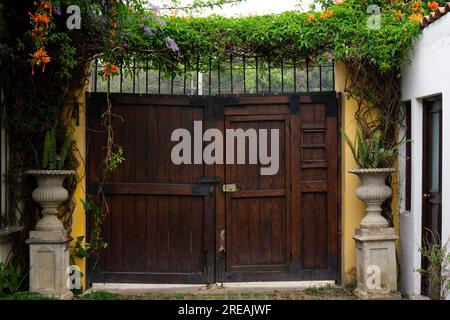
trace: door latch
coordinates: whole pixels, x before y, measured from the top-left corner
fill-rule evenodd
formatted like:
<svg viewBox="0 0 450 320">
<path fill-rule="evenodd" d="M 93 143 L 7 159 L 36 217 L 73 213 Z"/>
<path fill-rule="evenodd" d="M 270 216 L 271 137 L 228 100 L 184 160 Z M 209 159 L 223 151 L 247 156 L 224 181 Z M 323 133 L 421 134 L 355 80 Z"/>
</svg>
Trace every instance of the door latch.
<svg viewBox="0 0 450 320">
<path fill-rule="evenodd" d="M 236 192 L 238 190 L 237 185 L 237 184 L 233 183 L 235 184 L 223 184 L 222 187 L 222 191 L 226 193 Z"/>
<path fill-rule="evenodd" d="M 214 177 L 207 176 L 205 177 L 200 177 L 196 179 L 195 184 L 215 184 L 220 183 L 222 182 L 221 178 L 216 176 Z"/>
</svg>

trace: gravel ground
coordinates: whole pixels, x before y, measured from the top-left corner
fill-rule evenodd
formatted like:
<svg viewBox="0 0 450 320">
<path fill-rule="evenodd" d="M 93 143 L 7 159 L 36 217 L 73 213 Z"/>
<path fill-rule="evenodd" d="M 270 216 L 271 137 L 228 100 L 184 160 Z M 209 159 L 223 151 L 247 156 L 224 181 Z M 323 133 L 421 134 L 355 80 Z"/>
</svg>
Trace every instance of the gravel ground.
<svg viewBox="0 0 450 320">
<path fill-rule="evenodd" d="M 206 289 L 200 293 L 196 294 L 192 293 L 149 294 L 137 295 L 122 295 L 101 291 L 91 292 L 75 298 L 83 300 L 128 300 L 132 299 L 145 300 L 354 300 L 358 298 L 353 293 L 352 288 L 345 288 L 337 286 L 328 286 L 309 288 L 299 291 L 286 292 L 286 291 L 281 292 L 274 290 L 271 292 L 266 291 L 261 293 L 255 292 L 246 292 L 245 289 L 236 290 L 235 292 L 228 292 L 220 293 L 220 289 L 212 289 L 210 294 Z"/>
</svg>

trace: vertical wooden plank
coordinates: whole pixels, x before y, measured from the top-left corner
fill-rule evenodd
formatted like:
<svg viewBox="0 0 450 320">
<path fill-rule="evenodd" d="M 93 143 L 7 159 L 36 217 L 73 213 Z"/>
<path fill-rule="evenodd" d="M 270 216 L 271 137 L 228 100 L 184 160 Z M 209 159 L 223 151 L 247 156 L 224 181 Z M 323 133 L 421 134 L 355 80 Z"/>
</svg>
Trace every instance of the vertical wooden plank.
<svg viewBox="0 0 450 320">
<path fill-rule="evenodd" d="M 317 253 L 315 232 L 316 234 L 314 219 L 315 221 L 315 210 L 316 206 L 314 193 L 307 192 L 302 193 L 302 206 L 301 210 L 302 220 L 302 259 L 303 263 L 302 265 L 304 269 L 314 269 L 315 265 L 314 264 L 315 256 L 318 252 Z"/>
<path fill-rule="evenodd" d="M 214 186 L 215 215 L 215 246 L 216 256 L 215 263 L 216 267 L 215 269 L 217 276 L 217 281 L 222 281 L 221 277 L 224 276 L 227 266 L 226 261 L 222 261 L 223 253 L 220 253 L 219 250 L 223 244 L 227 251 L 229 232 L 225 233 L 225 243 L 222 243 L 221 235 L 222 231 L 226 231 L 226 218 L 227 212 L 225 206 L 225 195 L 222 191 L 222 185 L 219 183 Z M 214 175 L 218 177 L 225 183 L 226 181 L 226 168 L 225 164 L 216 164 L 214 167 Z M 214 127 L 220 130 L 225 135 L 225 119 L 220 119 L 213 123 Z M 224 160 L 225 158 L 225 151 L 224 153 Z M 227 254 L 226 250 L 224 254 Z"/>
<path fill-rule="evenodd" d="M 136 226 L 136 217 L 135 213 L 136 197 L 134 196 L 127 195 L 122 197 L 122 213 L 123 233 L 123 237 L 122 239 L 124 247 L 123 254 L 124 259 L 123 264 L 123 269 L 120 271 L 136 271 L 135 257 L 134 254 Z"/>
<path fill-rule="evenodd" d="M 158 196 L 157 226 L 157 248 L 156 267 L 159 272 L 169 271 L 170 242 L 170 218 L 171 210 L 168 196 Z"/>
<path fill-rule="evenodd" d="M 315 217 L 313 226 L 315 233 L 315 245 L 314 266 L 315 269 L 323 269 L 327 268 L 327 255 L 328 253 L 327 242 L 327 194 L 325 191 L 320 193 L 314 193 L 314 205 L 315 203 L 314 212 Z M 312 211 L 312 208 L 308 209 Z"/>
<path fill-rule="evenodd" d="M 170 141 L 171 130 L 170 132 L 171 125 L 170 123 L 172 108 L 168 107 L 159 107 L 158 110 L 158 160 L 158 183 L 166 183 L 170 182 L 170 172 L 171 166 L 170 151 L 172 144 Z"/>
<path fill-rule="evenodd" d="M 272 199 L 268 198 L 262 198 L 258 201 L 260 202 L 261 214 L 260 226 L 261 234 L 261 246 L 262 246 L 260 254 L 261 256 L 261 263 L 269 264 L 275 260 L 276 253 L 273 247 L 277 245 L 274 240 L 274 233 L 272 230 L 274 223 L 272 216 L 273 209 L 274 207 Z"/>
<path fill-rule="evenodd" d="M 260 202 L 258 198 L 250 198 L 245 200 L 245 206 L 241 209 L 242 211 L 235 214 L 241 214 L 244 210 L 247 212 L 248 236 L 248 243 L 249 251 L 241 253 L 247 255 L 249 259 L 248 260 L 250 265 L 259 265 L 261 262 L 261 246 L 260 223 Z M 239 200 L 240 203 L 243 200 Z"/>
<path fill-rule="evenodd" d="M 135 155 L 135 160 L 133 164 L 135 177 L 134 177 L 133 181 L 140 182 L 146 182 L 148 161 L 147 160 L 148 152 L 146 153 L 148 140 L 146 140 L 147 134 L 147 119 L 148 107 L 136 107 L 134 125 L 130 127 L 135 127 L 135 147 L 134 151 Z M 130 124 L 128 122 L 128 127 Z"/>
<path fill-rule="evenodd" d="M 157 215 L 158 219 L 157 242 L 157 261 L 156 259 L 157 270 L 161 272 L 169 270 L 170 244 L 170 232 L 171 210 L 170 202 L 168 196 L 158 196 L 158 210 Z M 170 182 L 170 153 L 168 154 L 170 143 L 170 131 L 171 107 L 158 107 L 158 169 L 158 183 L 166 183 Z"/>
<path fill-rule="evenodd" d="M 182 251 L 183 243 L 185 240 L 185 235 L 184 230 L 187 230 L 182 217 L 183 213 L 183 208 L 180 207 L 181 197 L 170 196 L 169 199 L 170 214 L 169 235 L 169 266 L 173 271 L 180 272 L 182 268 Z M 168 139 L 166 144 L 170 144 L 170 134 L 181 126 L 181 111 L 179 107 L 170 107 L 170 124 L 168 132 L 169 141 Z M 169 183 L 181 183 L 182 171 L 179 166 L 175 165 L 170 158 L 168 159 L 169 165 Z M 170 148 L 165 151 L 170 153 Z M 166 142 L 162 141 L 165 145 Z"/>
<path fill-rule="evenodd" d="M 158 127 L 159 119 L 159 108 L 154 106 L 150 106 L 146 112 L 147 128 L 147 133 L 145 137 L 147 143 L 146 152 L 147 172 L 146 176 L 148 182 L 155 182 L 159 181 L 159 159 L 158 161 L 159 153 L 159 145 L 160 141 L 159 126 Z"/>
<path fill-rule="evenodd" d="M 111 251 L 109 248 L 112 242 L 114 233 L 113 232 L 113 226 L 111 213 L 109 213 L 106 217 L 104 223 L 104 225 L 102 229 L 104 240 L 107 244 L 108 246 L 105 250 L 101 250 L 102 254 L 102 258 L 99 262 L 101 267 L 106 269 L 107 270 L 111 268 L 112 264 L 112 259 L 113 259 Z M 112 203 L 112 197 L 108 195 L 107 199 L 107 203 L 110 204 Z M 87 239 L 87 241 L 92 241 L 89 239 Z M 89 230 L 91 229 L 86 229 Z"/>
<path fill-rule="evenodd" d="M 119 117 L 112 117 L 112 123 L 114 130 L 114 135 L 115 143 L 120 146 L 123 146 L 124 157 L 127 161 L 118 166 L 111 174 L 108 174 L 108 178 L 112 182 L 118 182 L 125 181 L 125 172 L 126 162 L 133 160 L 127 158 L 128 152 L 128 144 L 126 140 L 126 133 L 124 121 L 126 121 L 127 117 L 125 110 L 122 106 L 117 105 L 113 105 L 113 113 Z M 100 143 L 102 151 L 102 155 L 104 155 L 104 148 L 103 148 L 106 144 L 106 133 L 104 137 Z M 100 128 L 100 130 L 104 130 L 104 128 Z"/>
<path fill-rule="evenodd" d="M 302 237 L 301 215 L 300 170 L 300 151 L 299 147 L 300 143 L 300 117 L 299 113 L 294 113 L 289 115 L 290 129 L 290 134 L 289 136 L 291 148 L 290 157 L 287 159 L 290 159 L 290 187 L 291 191 L 290 194 L 291 198 L 290 202 L 291 208 L 291 219 L 290 223 L 291 227 L 291 241 L 292 263 L 299 266 L 301 257 Z M 300 108 L 299 104 L 296 108 Z"/>
<path fill-rule="evenodd" d="M 110 269 L 114 271 L 119 271 L 123 270 L 124 263 L 123 254 L 125 247 L 123 241 L 123 232 L 124 234 L 123 225 L 123 212 L 122 201 L 117 197 L 113 197 L 111 203 L 111 207 L 112 209 L 110 213 L 112 216 L 113 232 L 116 236 L 112 240 L 110 246 L 112 250 L 112 263 Z"/>
<path fill-rule="evenodd" d="M 214 204 L 214 198 L 212 193 L 210 196 L 203 197 L 204 221 L 204 241 L 203 245 L 204 263 L 207 263 L 204 267 L 205 274 L 204 278 L 207 283 L 211 283 L 216 280 L 214 275 L 215 269 L 215 237 L 214 233 L 215 229 Z M 203 120 L 205 130 L 213 128 L 214 121 L 206 118 L 206 109 L 204 108 L 198 111 L 198 117 Z M 214 166 L 212 165 L 202 165 L 203 176 L 213 178 L 215 173 Z M 197 113 L 193 118 L 197 120 Z M 212 185 L 209 187 L 213 188 L 215 186 Z M 208 105 L 205 108 L 212 107 Z"/>
<path fill-rule="evenodd" d="M 287 248 L 286 239 L 290 239 L 290 231 L 286 229 L 286 211 L 285 198 L 279 197 L 273 199 L 272 202 L 271 212 L 272 218 L 272 226 L 271 230 L 272 236 L 271 253 L 271 264 L 277 265 L 276 264 L 282 265 L 288 263 L 286 253 L 286 246 Z"/>
<path fill-rule="evenodd" d="M 257 235 L 258 249 L 258 262 L 262 264 L 272 264 L 272 245 L 274 242 L 274 234 L 272 231 L 274 209 L 273 205 L 272 198 L 268 197 L 266 198 L 261 198 L 257 199 L 259 209 L 257 213 L 258 215 Z M 263 190 L 268 190 L 272 188 L 277 188 L 274 185 L 272 176 L 259 176 L 258 183 L 258 189 Z M 270 131 L 274 126 L 272 122 L 266 121 L 268 122 L 256 122 L 256 129 L 259 135 L 259 130 L 263 129 L 267 130 L 268 140 L 267 150 L 271 150 L 271 138 Z M 262 164 L 257 165 L 258 175 L 259 175 Z M 278 176 L 280 172 L 276 175 Z"/>
<path fill-rule="evenodd" d="M 339 249 L 338 246 L 339 242 L 338 231 L 339 227 L 338 202 L 338 164 L 336 160 L 338 157 L 338 136 L 337 117 L 327 117 L 327 171 L 328 169 L 327 176 L 328 187 L 327 198 L 327 220 L 328 250 L 328 254 L 334 255 L 338 260 L 338 253 Z"/>
<path fill-rule="evenodd" d="M 189 231 L 189 249 L 188 251 L 190 259 L 190 270 L 197 272 L 202 272 L 203 262 L 202 255 L 205 247 L 204 244 L 203 232 L 204 228 L 204 218 L 205 212 L 203 204 L 204 199 L 201 197 L 191 197 L 191 227 Z"/>
<path fill-rule="evenodd" d="M 136 107 L 127 107 L 123 108 L 123 113 L 124 139 L 124 151 L 126 160 L 123 164 L 124 168 L 124 173 L 123 182 L 130 182 L 135 180 L 136 176 L 136 162 L 137 158 L 136 141 L 136 129 L 135 125 L 130 125 L 131 122 L 135 124 L 136 114 Z"/>
<path fill-rule="evenodd" d="M 157 259 L 159 259 L 158 231 L 158 196 L 150 196 L 146 198 L 146 214 L 147 218 L 146 229 L 146 259 L 146 271 L 153 272 L 158 271 Z"/>
<path fill-rule="evenodd" d="M 139 195 L 134 198 L 135 205 L 135 209 L 134 213 L 136 216 L 133 230 L 134 238 L 133 236 L 134 243 L 133 264 L 135 267 L 135 271 L 142 272 L 146 271 L 146 262 L 148 258 L 149 251 L 147 247 L 147 243 L 146 239 L 147 235 L 147 205 L 146 196 Z"/>
<path fill-rule="evenodd" d="M 290 161 L 292 149 L 290 138 L 289 115 L 285 115 L 284 121 L 280 130 L 280 149 L 282 148 L 284 149 L 282 153 L 280 150 L 280 169 L 282 173 L 283 185 L 285 191 L 284 204 L 285 208 L 284 213 L 284 235 L 285 251 L 284 249 L 285 256 L 284 256 L 286 263 L 292 266 L 293 261 L 292 248 L 293 244 L 291 240 L 293 229 L 291 223 L 291 216 L 292 212 L 291 201 L 291 176 L 289 175 L 291 163 Z M 281 166 L 282 160 L 283 158 L 285 162 L 283 166 Z"/>
</svg>

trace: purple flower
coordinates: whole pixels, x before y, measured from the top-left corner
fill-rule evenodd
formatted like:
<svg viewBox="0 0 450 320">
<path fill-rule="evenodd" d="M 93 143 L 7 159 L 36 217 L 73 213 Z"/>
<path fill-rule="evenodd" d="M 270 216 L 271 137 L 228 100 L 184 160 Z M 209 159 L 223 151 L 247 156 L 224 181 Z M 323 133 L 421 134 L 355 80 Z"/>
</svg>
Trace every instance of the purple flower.
<svg viewBox="0 0 450 320">
<path fill-rule="evenodd" d="M 157 5 L 151 4 L 152 9 L 155 14 L 159 13 L 160 11 L 159 7 Z"/>
<path fill-rule="evenodd" d="M 54 7 L 53 10 L 54 14 L 59 15 L 61 15 L 61 10 L 60 6 L 56 6 L 58 7 Z"/>
<path fill-rule="evenodd" d="M 179 52 L 179 48 L 178 46 L 172 38 L 168 37 L 166 39 L 166 43 L 167 47 L 173 51 L 174 52 Z"/>
<path fill-rule="evenodd" d="M 151 28 L 144 24 L 141 24 L 140 26 L 142 29 L 145 35 L 150 37 L 154 36 L 157 30 L 157 29 L 153 27 Z"/>
<path fill-rule="evenodd" d="M 165 25 L 167 24 L 166 21 L 163 20 L 157 17 L 153 17 L 153 19 L 152 17 L 153 21 L 161 25 Z"/>
</svg>

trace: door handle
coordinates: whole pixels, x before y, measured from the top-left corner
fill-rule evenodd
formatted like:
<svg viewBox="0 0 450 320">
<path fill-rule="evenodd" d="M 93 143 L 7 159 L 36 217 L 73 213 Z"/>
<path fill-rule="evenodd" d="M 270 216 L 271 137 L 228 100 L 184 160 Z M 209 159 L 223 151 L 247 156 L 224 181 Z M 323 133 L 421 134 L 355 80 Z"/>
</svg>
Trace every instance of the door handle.
<svg viewBox="0 0 450 320">
<path fill-rule="evenodd" d="M 432 195 L 428 193 L 424 193 L 426 194 L 423 194 L 423 198 L 425 199 L 429 199 L 431 196 Z"/>
</svg>

